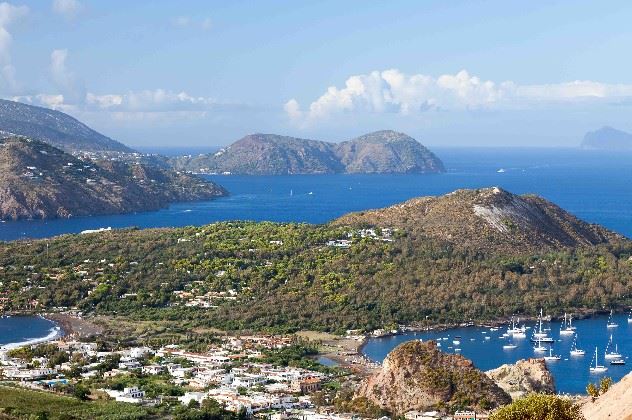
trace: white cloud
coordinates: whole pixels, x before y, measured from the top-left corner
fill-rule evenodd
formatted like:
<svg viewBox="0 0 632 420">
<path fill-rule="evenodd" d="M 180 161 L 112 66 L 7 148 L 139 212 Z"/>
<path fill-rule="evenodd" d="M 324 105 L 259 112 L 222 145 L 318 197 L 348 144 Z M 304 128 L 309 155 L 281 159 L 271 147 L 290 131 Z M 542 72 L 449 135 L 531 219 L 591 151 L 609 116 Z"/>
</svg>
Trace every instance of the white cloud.
<svg viewBox="0 0 632 420">
<path fill-rule="evenodd" d="M 25 6 L 16 6 L 2 1 L 0 4 L 0 90 L 13 93 L 18 90 L 18 84 L 15 77 L 15 68 L 13 67 L 10 49 L 13 39 L 11 34 L 8 29 L 12 24 L 24 17 L 29 13 L 29 8 Z"/>
<path fill-rule="evenodd" d="M 566 83 L 539 85 L 519 85 L 510 81 L 501 82 L 487 81 L 471 75 L 465 69 L 453 75 L 448 74 L 437 77 L 421 74 L 407 75 L 396 69 L 384 70 L 349 77 L 342 88 L 331 86 L 304 111 L 296 99 L 290 99 L 284 106 L 287 116 L 296 121 L 307 122 L 346 112 L 360 112 L 381 113 L 392 112 L 408 115 L 435 109 L 452 110 L 525 107 L 537 102 L 554 102 L 593 99 L 606 99 L 632 97 L 632 85 L 618 84 L 607 84 L 590 81 L 577 81 Z"/>
<path fill-rule="evenodd" d="M 73 19 L 81 11 L 82 7 L 81 3 L 77 0 L 53 0 L 52 8 L 55 13 L 61 15 L 67 19 Z"/>
<path fill-rule="evenodd" d="M 186 16 L 178 16 L 173 19 L 172 22 L 173 25 L 179 28 L 198 28 L 202 30 L 206 31 L 212 28 L 212 20 L 209 18 L 197 18 Z"/>
</svg>

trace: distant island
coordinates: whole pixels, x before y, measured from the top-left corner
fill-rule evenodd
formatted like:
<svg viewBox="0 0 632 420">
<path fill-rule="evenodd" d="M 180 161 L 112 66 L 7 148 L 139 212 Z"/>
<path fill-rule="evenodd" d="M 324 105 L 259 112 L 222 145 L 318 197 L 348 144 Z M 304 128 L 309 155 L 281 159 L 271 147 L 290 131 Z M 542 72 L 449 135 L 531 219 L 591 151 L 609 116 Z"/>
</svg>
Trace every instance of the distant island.
<svg viewBox="0 0 632 420">
<path fill-rule="evenodd" d="M 172 158 L 171 163 L 176 169 L 204 173 L 260 175 L 309 174 L 342 173 L 440 173 L 445 171 L 442 161 L 422 144 L 406 134 L 387 130 L 374 132 L 348 141 L 335 143 L 269 134 L 253 134 L 245 137 L 213 154 Z"/>
<path fill-rule="evenodd" d="M 632 150 L 632 134 L 611 127 L 605 126 L 597 130 L 586 133 L 580 147 L 587 149 L 606 150 L 621 151 L 628 151 Z"/>
</svg>

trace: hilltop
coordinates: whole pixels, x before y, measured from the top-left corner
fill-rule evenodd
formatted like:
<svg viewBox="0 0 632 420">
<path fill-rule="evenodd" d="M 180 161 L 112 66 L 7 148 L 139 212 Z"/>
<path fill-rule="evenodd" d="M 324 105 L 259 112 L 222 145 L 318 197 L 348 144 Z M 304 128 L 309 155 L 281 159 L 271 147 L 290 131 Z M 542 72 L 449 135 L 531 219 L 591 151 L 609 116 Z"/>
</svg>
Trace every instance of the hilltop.
<svg viewBox="0 0 632 420">
<path fill-rule="evenodd" d="M 622 151 L 620 150 L 632 150 L 632 134 L 611 127 L 605 126 L 597 130 L 586 133 L 580 147 L 587 149 L 608 150 Z"/>
<path fill-rule="evenodd" d="M 433 153 L 410 136 L 392 131 L 378 131 L 349 141 L 335 143 L 269 134 L 251 134 L 216 153 L 190 157 L 180 157 L 172 160 L 174 167 L 194 172 L 260 175 L 340 173 L 437 173 L 446 171 L 443 164 Z"/>
<path fill-rule="evenodd" d="M 400 324 L 424 325 L 427 316 L 431 322 L 457 323 L 472 320 L 494 320 L 515 314 L 534 315 L 542 308 L 548 313 L 601 311 L 605 307 L 624 309 L 632 303 L 628 291 L 632 284 L 632 241 L 562 213 L 558 218 L 545 211 L 551 224 L 544 234 L 535 222 L 519 225 L 520 233 L 512 243 L 511 233 L 498 230 L 471 211 L 472 201 L 464 198 L 444 207 L 442 219 L 453 224 L 444 228 L 453 235 L 441 234 L 440 225 L 429 231 L 423 222 L 384 217 L 372 220 L 379 225 L 357 224 L 358 214 L 324 225 L 259 222 L 229 222 L 175 229 L 117 230 L 96 235 L 71 235 L 39 241 L 5 243 L 0 245 L 0 267 L 5 267 L 0 292 L 9 298 L 6 309 L 18 309 L 34 299 L 44 308 L 75 305 L 86 313 L 116 314 L 133 319 L 178 319 L 182 325 L 212 327 L 229 330 L 297 331 L 302 329 L 337 332 L 358 328 L 369 330 Z M 446 198 L 495 194 L 494 189 L 460 191 Z M 84 283 L 71 276 L 58 279 L 55 274 L 75 272 L 80 265 L 88 274 Z M 106 268 L 106 278 L 95 275 L 103 269 L 98 260 L 117 261 L 116 266 Z M 554 205 L 539 206 L 541 199 L 533 197 L 534 210 Z M 496 247 L 489 241 L 497 234 L 502 243 Z M 504 191 L 507 198 L 524 199 Z M 50 274 L 33 277 L 33 272 Z M 128 300 L 119 297 L 132 294 Z"/>
<path fill-rule="evenodd" d="M 95 161 L 87 159 L 82 160 L 46 143 L 21 137 L 11 137 L 0 140 L 0 219 L 41 219 L 154 210 L 164 207 L 171 202 L 208 199 L 227 194 L 223 188 L 197 177 L 148 165 L 113 160 Z"/>
<path fill-rule="evenodd" d="M 18 102 L 0 99 L 0 131 L 4 136 L 19 135 L 42 141 L 70 153 L 79 151 L 100 152 L 134 152 L 130 148 L 90 128 L 76 119 L 62 112 Z"/>
<path fill-rule="evenodd" d="M 398 345 L 384 360 L 381 370 L 363 381 L 356 393 L 356 397 L 364 397 L 373 403 L 392 413 L 402 415 L 411 410 L 425 411 L 438 408 L 459 409 L 467 408 L 489 410 L 511 402 L 511 397 L 482 372 L 475 367 L 471 361 L 460 355 L 442 353 L 433 341 L 423 342 L 415 340 Z"/>
<path fill-rule="evenodd" d="M 544 249 L 560 249 L 566 247 L 592 246 L 606 243 L 621 236 L 600 226 L 584 222 L 544 198 L 533 195 L 516 195 L 497 187 L 472 190 L 458 190 L 442 196 L 416 198 L 387 208 L 348 214 L 333 222 L 337 225 L 364 225 L 399 228 L 423 236 L 447 242 L 459 247 L 481 250 L 505 251 L 509 253 L 538 251 Z"/>
</svg>

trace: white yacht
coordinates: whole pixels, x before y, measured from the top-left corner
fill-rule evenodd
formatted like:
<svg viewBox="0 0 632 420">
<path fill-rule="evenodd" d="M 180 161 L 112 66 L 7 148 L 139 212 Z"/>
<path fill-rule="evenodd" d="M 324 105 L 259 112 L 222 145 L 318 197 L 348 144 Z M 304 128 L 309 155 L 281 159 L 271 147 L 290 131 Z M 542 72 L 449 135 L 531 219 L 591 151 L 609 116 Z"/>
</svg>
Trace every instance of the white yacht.
<svg viewBox="0 0 632 420">
<path fill-rule="evenodd" d="M 570 355 L 576 357 L 583 356 L 585 355 L 585 351 L 583 349 L 579 349 L 577 346 L 577 337 L 574 338 L 573 344 L 570 351 Z"/>
<path fill-rule="evenodd" d="M 542 346 L 541 342 L 542 341 L 538 339 L 537 341 L 537 345 L 535 346 L 534 347 L 534 351 L 537 352 L 544 352 L 546 351 L 546 347 Z"/>
<path fill-rule="evenodd" d="M 595 350 L 594 361 L 594 366 L 590 366 L 589 370 L 591 374 L 592 373 L 602 373 L 607 371 L 608 369 L 607 367 L 598 364 L 598 349 L 596 346 Z"/>
<path fill-rule="evenodd" d="M 619 325 L 612 320 L 613 313 L 612 309 L 611 311 L 607 322 L 607 328 L 617 328 L 618 326 Z"/>
<path fill-rule="evenodd" d="M 618 352 L 618 346 L 619 345 L 615 344 L 615 349 L 613 350 L 612 351 L 611 346 L 613 343 L 613 338 L 611 333 L 610 338 L 610 339 L 607 345 L 604 356 L 605 359 L 621 359 L 622 355 Z"/>
<path fill-rule="evenodd" d="M 575 331 L 576 328 L 572 326 L 572 317 L 568 318 L 566 312 L 564 315 L 564 320 L 560 328 L 560 336 L 564 336 L 573 335 Z"/>
<path fill-rule="evenodd" d="M 549 354 L 548 356 L 544 356 L 545 361 L 557 361 L 561 360 L 561 356 L 557 355 L 553 355 L 552 350 L 554 349 L 550 348 L 549 349 Z"/>
</svg>

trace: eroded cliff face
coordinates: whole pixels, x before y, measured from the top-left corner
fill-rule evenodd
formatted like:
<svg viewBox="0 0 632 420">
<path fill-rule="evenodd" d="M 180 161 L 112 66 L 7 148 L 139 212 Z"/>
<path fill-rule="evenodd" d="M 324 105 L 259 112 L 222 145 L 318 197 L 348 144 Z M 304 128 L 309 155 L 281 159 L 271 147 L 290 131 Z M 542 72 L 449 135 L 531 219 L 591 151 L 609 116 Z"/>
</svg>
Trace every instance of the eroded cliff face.
<svg viewBox="0 0 632 420">
<path fill-rule="evenodd" d="M 514 400 L 532 392 L 545 393 L 551 394 L 555 392 L 555 387 L 554 380 L 544 360 L 543 358 L 535 359 L 520 360 L 514 364 L 506 364 L 492 370 L 486 372 L 487 376 L 493 380 L 496 384 L 511 396 Z"/>
<path fill-rule="evenodd" d="M 356 397 L 365 397 L 377 405 L 395 414 L 402 414 L 412 410 L 424 410 L 436 408 L 467 407 L 482 410 L 491 409 L 511 402 L 511 397 L 482 372 L 475 367 L 471 361 L 461 356 L 441 352 L 433 341 L 426 342 L 410 341 L 395 348 L 384 361 L 382 369 L 362 382 L 356 392 Z"/>
</svg>

